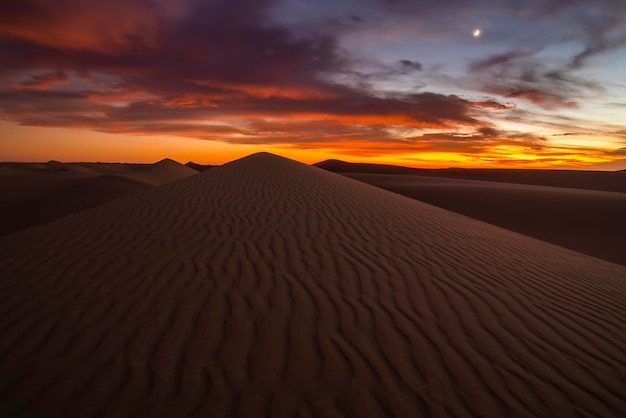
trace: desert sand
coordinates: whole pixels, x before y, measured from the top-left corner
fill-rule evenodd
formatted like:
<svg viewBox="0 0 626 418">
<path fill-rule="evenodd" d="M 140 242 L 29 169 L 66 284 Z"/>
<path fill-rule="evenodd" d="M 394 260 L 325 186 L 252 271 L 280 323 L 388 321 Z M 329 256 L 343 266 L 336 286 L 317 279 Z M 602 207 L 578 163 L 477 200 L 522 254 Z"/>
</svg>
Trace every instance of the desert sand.
<svg viewBox="0 0 626 418">
<path fill-rule="evenodd" d="M 611 192 L 567 187 L 556 187 L 506 183 L 502 181 L 483 181 L 415 175 L 342 173 L 348 177 L 468 216 L 545 241 L 626 266 L 626 193 Z M 493 178 L 499 178 L 494 173 Z"/>
<path fill-rule="evenodd" d="M 313 165 L 333 172 L 342 173 L 375 174 L 403 174 L 423 176 L 496 182 L 582 189 L 588 190 L 609 191 L 626 193 L 626 170 L 616 171 L 568 170 L 544 169 L 463 169 L 459 168 L 439 169 L 433 169 L 413 168 L 391 165 L 356 163 L 351 163 L 338 160 L 327 160 Z"/>
<path fill-rule="evenodd" d="M 626 267 L 600 260 L 316 168 L 262 152 L 156 188 L 115 200 L 0 239 L 0 416 L 46 416 L 353 417 L 420 416 L 535 417 L 618 416 L 626 410 Z"/>
<path fill-rule="evenodd" d="M 2 236 L 51 221 L 81 210 L 87 209 L 115 199 L 133 194 L 186 177 L 197 174 L 195 170 L 172 160 L 166 159 L 153 164 L 64 163 L 53 161 L 41 164 L 35 163 L 0 163 L 0 236 Z"/>
</svg>

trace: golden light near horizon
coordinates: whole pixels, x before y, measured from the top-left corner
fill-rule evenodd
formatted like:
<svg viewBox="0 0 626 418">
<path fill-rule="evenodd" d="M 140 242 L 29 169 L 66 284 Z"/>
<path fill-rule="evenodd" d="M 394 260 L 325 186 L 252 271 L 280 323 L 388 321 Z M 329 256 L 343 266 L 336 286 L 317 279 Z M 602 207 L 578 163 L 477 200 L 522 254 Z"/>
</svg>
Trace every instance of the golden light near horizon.
<svg viewBox="0 0 626 418">
<path fill-rule="evenodd" d="M 168 158 L 183 162 L 222 164 L 256 151 L 280 150 L 286 156 L 308 164 L 330 159 L 410 165 L 492 167 L 529 165 L 580 169 L 613 167 L 625 170 L 626 88 L 622 83 L 620 34 L 609 27 L 599 33 L 595 20 L 579 19 L 579 6 L 557 8 L 564 18 L 552 19 L 550 2 L 536 2 L 530 15 L 508 2 L 498 7 L 475 0 L 464 2 L 434 2 L 426 14 L 415 14 L 415 5 L 389 8 L 382 2 L 370 2 L 364 11 L 355 1 L 314 2 L 302 8 L 299 0 L 268 2 L 239 0 L 254 7 L 254 20 L 231 0 L 211 0 L 213 7 L 201 1 L 113 2 L 113 9 L 88 0 L 72 0 L 77 13 L 64 11 L 67 2 L 51 2 L 51 11 L 33 6 L 11 10 L 11 25 L 0 24 L 0 50 L 13 65 L 0 69 L 0 161 L 95 161 L 149 163 Z M 599 16 L 626 15 L 615 2 L 596 2 Z M 329 24 L 348 15 L 369 24 Z M 202 59 L 196 51 L 219 51 L 220 60 Z M 227 13 L 229 25 L 215 25 L 213 14 Z M 188 7 L 158 7 L 163 3 L 189 3 Z M 595 43 L 595 35 L 605 39 L 609 49 Z M 177 31 L 177 27 L 194 27 L 193 31 Z M 125 15 L 123 25 L 115 25 L 120 15 Z M 231 34 L 230 23 L 242 29 Z M 260 44 L 267 53 L 257 54 Z M 551 75 L 562 74 L 557 83 Z"/>
</svg>

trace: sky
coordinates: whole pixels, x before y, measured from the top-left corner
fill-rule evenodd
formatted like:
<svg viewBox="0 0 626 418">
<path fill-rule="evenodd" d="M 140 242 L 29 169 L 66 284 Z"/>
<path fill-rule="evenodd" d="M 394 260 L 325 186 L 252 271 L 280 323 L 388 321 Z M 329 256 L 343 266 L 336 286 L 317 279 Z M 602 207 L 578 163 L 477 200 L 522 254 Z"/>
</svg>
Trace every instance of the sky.
<svg viewBox="0 0 626 418">
<path fill-rule="evenodd" d="M 269 151 L 310 163 L 330 158 L 421 167 L 481 167 L 626 169 L 626 0 L 259 0 L 22 0 L 0 2 L 0 161 L 106 161 L 153 162 L 163 158 L 218 164 L 258 151 Z"/>
</svg>

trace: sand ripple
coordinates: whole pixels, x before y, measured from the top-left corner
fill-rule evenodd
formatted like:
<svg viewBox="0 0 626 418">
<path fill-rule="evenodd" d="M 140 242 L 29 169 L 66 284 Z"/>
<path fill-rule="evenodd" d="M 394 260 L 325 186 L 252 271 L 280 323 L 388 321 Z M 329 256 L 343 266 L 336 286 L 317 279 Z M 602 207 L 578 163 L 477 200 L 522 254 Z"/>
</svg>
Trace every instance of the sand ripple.
<svg viewBox="0 0 626 418">
<path fill-rule="evenodd" d="M 618 416 L 626 410 L 626 268 L 570 251 L 308 166 L 267 154 L 257 154 L 145 193 L 118 200 L 0 240 L 0 415 L 91 416 L 315 417 L 502 416 Z"/>
</svg>

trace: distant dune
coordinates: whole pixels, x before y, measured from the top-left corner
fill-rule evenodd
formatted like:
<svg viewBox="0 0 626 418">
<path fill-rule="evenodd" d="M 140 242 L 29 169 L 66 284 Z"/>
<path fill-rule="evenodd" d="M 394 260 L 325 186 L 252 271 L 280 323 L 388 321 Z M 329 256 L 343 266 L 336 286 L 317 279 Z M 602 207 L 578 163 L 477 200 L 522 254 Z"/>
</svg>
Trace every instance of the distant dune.
<svg viewBox="0 0 626 418">
<path fill-rule="evenodd" d="M 626 268 L 577 253 L 325 171 L 262 152 L 140 194 L 120 199 L 0 239 L 0 416 L 231 417 L 466 416 L 489 417 L 585 416 L 616 417 L 626 410 L 626 353 L 623 348 L 626 325 Z"/>
<path fill-rule="evenodd" d="M 348 177 L 447 209 L 564 247 L 620 264 L 626 265 L 626 193 L 607 192 L 579 189 L 444 178 L 411 175 L 357 174 L 344 173 Z"/>
<path fill-rule="evenodd" d="M 154 164 L 61 163 L 54 160 L 44 164 L 32 164 L 8 163 L 0 164 L 0 237 L 20 230 L 51 221 L 78 211 L 91 208 L 114 199 L 148 190 L 154 187 L 196 174 L 196 171 L 172 160 L 163 160 Z"/>
<path fill-rule="evenodd" d="M 350 163 L 338 160 L 327 160 L 313 165 L 337 173 L 382 174 L 406 174 L 424 176 L 487 181 L 547 186 L 617 192 L 626 193 L 626 172 L 571 170 L 508 169 L 461 169 L 457 168 L 443 169 L 420 169 L 389 165 Z"/>
<path fill-rule="evenodd" d="M 123 176 L 148 183 L 156 186 L 174 181 L 183 178 L 197 174 L 198 171 L 170 159 L 164 159 L 154 164 L 145 166 L 145 167 L 140 166 L 136 169 L 123 175 Z"/>
<path fill-rule="evenodd" d="M 626 266 L 626 173 L 590 171 L 483 169 L 437 169 L 433 170 L 371 164 L 349 163 L 336 160 L 328 160 L 314 165 L 360 181 L 450 210 L 564 247 Z"/>
<path fill-rule="evenodd" d="M 383 174 L 414 174 L 417 170 L 413 168 L 399 166 L 378 164 L 354 163 L 350 163 L 339 160 L 332 159 L 312 164 L 315 166 L 330 171 L 338 173 L 360 173 Z"/>
<path fill-rule="evenodd" d="M 0 210 L 0 236 L 5 235 L 54 220 L 78 211 L 90 208 L 109 201 L 118 198 L 150 189 L 152 186 L 138 181 L 118 176 L 104 175 L 100 176 L 67 180 L 63 182 L 58 182 L 53 190 L 30 196 L 25 196 L 19 199 L 1 201 Z"/>
<path fill-rule="evenodd" d="M 206 171 L 217 166 L 213 165 L 203 165 L 190 161 L 185 164 L 188 167 L 200 172 Z"/>
</svg>

